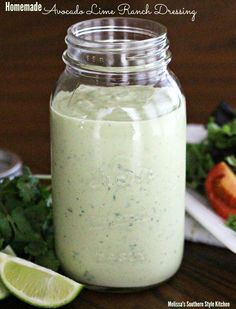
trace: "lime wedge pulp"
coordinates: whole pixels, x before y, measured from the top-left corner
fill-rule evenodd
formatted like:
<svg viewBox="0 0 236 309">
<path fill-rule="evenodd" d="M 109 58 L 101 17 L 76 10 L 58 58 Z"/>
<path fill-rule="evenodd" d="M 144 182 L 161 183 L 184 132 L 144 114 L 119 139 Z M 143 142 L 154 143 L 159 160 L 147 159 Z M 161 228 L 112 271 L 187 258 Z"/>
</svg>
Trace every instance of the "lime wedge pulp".
<svg viewBox="0 0 236 309">
<path fill-rule="evenodd" d="M 84 286 L 72 280 L 53 271 L 17 257 L 11 257 L 3 253 L 0 253 L 0 259 L 2 256 L 1 277 L 4 284 L 10 292 L 23 301 L 37 307 L 56 308 L 69 303 L 79 294 L 83 287 Z"/>
<path fill-rule="evenodd" d="M 0 300 L 4 299 L 11 294 L 9 292 L 6 288 L 1 279 L 0 277 Z M 12 250 L 10 246 L 8 246 L 1 252 L 5 252 L 3 253 L 13 256 L 15 256 L 15 254 L 13 250 Z M 1 273 L 1 265 L 3 261 L 3 258 L 2 260 L 0 255 L 0 275 Z"/>
</svg>

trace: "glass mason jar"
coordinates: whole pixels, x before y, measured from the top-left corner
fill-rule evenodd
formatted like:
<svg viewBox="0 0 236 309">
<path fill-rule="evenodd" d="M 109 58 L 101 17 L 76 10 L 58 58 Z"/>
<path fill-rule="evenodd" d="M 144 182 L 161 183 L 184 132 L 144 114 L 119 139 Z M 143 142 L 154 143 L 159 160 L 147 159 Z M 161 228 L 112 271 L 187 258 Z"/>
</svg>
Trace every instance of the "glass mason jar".
<svg viewBox="0 0 236 309">
<path fill-rule="evenodd" d="M 59 79 L 51 100 L 52 179 L 56 251 L 65 273 L 89 287 L 100 290 L 122 291 L 144 288 L 158 284 L 170 278 L 179 268 L 183 254 L 184 232 L 185 155 L 186 131 L 185 100 L 175 76 L 167 67 L 171 59 L 165 26 L 153 21 L 133 18 L 103 18 L 80 22 L 70 27 L 66 37 L 67 49 L 62 56 L 66 67 Z"/>
</svg>

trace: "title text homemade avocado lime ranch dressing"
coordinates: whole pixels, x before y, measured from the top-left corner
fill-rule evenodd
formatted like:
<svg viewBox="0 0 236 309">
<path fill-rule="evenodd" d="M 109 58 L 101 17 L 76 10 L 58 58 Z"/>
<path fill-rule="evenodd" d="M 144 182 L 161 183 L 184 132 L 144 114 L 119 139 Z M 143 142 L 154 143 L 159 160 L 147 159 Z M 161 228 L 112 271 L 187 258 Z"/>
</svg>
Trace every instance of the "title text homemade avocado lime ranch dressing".
<svg viewBox="0 0 236 309">
<path fill-rule="evenodd" d="M 156 88 L 152 86 L 128 86 L 106 87 L 81 85 L 72 92 L 62 90 L 55 95 L 51 106 L 53 196 L 56 243 L 57 253 L 65 271 L 80 282 L 96 286 L 119 287 L 137 287 L 150 286 L 165 280 L 176 272 L 182 259 L 184 232 L 185 143 L 185 99 L 178 91 L 170 87 Z"/>
</svg>

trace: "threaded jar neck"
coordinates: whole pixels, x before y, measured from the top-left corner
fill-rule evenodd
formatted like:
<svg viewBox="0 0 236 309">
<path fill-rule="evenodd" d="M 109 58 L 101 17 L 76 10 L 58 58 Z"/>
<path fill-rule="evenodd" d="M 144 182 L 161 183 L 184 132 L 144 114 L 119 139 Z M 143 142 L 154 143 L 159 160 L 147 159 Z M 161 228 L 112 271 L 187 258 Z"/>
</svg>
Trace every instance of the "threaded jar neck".
<svg viewBox="0 0 236 309">
<path fill-rule="evenodd" d="M 166 67 L 171 59 L 171 54 L 169 50 L 169 42 L 167 38 L 167 30 L 165 26 L 156 22 L 148 20 L 135 18 L 110 18 L 102 18 L 89 20 L 77 23 L 71 26 L 68 30 L 65 40 L 68 49 L 63 53 L 63 61 L 69 66 L 76 70 L 83 70 L 99 72 L 110 72 L 117 73 L 146 71 Z"/>
</svg>

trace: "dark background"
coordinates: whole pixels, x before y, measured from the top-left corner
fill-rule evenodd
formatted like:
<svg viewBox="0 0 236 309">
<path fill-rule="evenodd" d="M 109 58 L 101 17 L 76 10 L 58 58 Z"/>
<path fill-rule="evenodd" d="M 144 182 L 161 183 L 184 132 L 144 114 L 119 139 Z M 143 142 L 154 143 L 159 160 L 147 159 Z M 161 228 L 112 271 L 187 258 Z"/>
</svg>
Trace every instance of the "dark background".
<svg viewBox="0 0 236 309">
<path fill-rule="evenodd" d="M 0 6 L 0 119 L 0 147 L 9 149 L 19 154 L 25 163 L 31 167 L 34 172 L 41 173 L 50 173 L 49 103 L 50 93 L 59 75 L 64 68 L 61 56 L 66 47 L 64 41 L 67 28 L 72 24 L 86 18 L 86 16 L 60 16 L 52 14 L 44 16 L 39 12 L 4 12 L 5 1 L 1 1 Z M 206 121 L 210 112 L 222 99 L 236 106 L 236 0 L 211 0 L 159 1 L 148 0 L 151 6 L 155 3 L 163 3 L 173 9 L 193 9 L 197 10 L 196 20 L 192 23 L 190 15 L 182 16 L 167 15 L 161 16 L 143 16 L 160 22 L 167 25 L 173 59 L 170 66 L 179 78 L 182 84 L 187 99 L 188 121 L 202 123 Z M 107 295 L 84 291 L 76 301 L 67 308 L 104 308 L 108 309 L 119 308 L 142 309 L 167 308 L 167 300 L 188 300 L 192 301 L 217 300 L 231 301 L 231 308 L 236 308 L 236 260 L 234 255 L 227 250 L 201 245 L 187 243 L 185 253 L 183 265 L 177 275 L 170 281 L 157 289 L 137 294 L 127 295 Z M 109 0 L 99 1 L 58 1 L 47 1 L 43 0 L 38 2 L 49 8 L 56 2 L 59 9 L 74 9 L 76 4 L 80 4 L 81 8 L 88 9 L 91 4 L 95 2 L 105 9 L 113 9 L 120 3 L 127 2 L 131 4 L 134 9 L 143 9 L 146 1 L 114 1 Z M 1 308 L 26 308 L 27 306 L 11 298 L 1 303 Z M 10 3 L 25 3 L 14 0 Z M 26 1 L 31 4 L 35 1 Z"/>
</svg>

